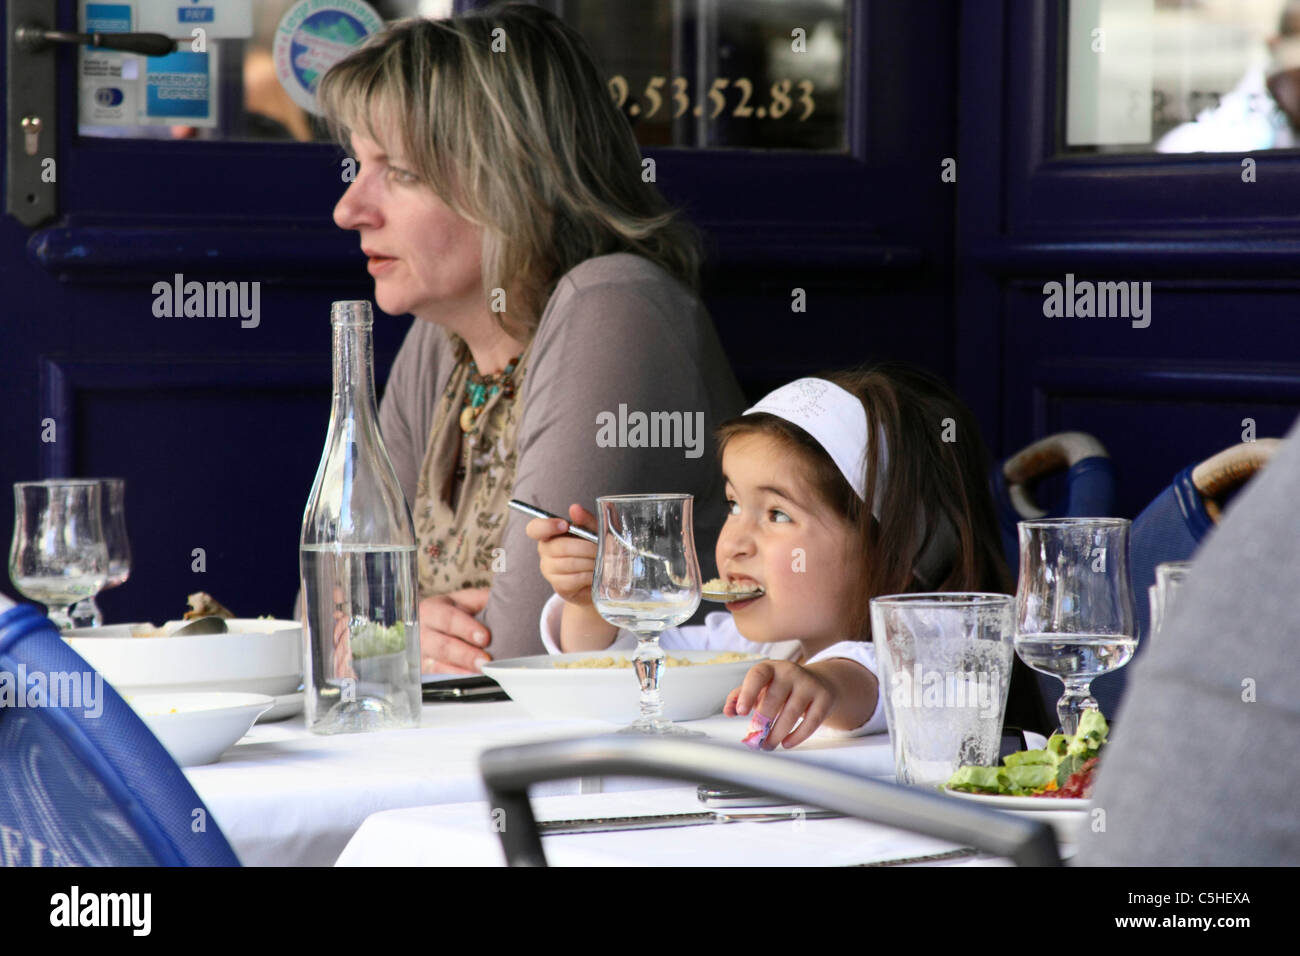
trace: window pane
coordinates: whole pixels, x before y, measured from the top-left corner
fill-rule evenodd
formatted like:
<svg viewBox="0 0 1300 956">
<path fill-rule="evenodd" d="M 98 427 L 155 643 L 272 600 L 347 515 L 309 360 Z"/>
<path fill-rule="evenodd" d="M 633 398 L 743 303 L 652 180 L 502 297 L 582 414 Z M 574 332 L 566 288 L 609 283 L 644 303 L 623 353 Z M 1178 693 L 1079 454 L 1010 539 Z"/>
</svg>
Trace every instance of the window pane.
<svg viewBox="0 0 1300 956">
<path fill-rule="evenodd" d="M 274 55 L 276 31 L 298 0 L 223 0 L 203 6 L 216 12 L 213 19 L 175 2 L 80 2 L 81 28 L 103 32 L 160 32 L 182 41 L 179 52 L 163 58 L 82 48 L 79 52 L 80 134 L 84 136 L 161 139 L 256 140 L 327 140 L 330 136 L 323 122 L 294 97 L 278 77 Z M 360 39 L 367 24 L 329 13 L 306 20 L 297 37 L 307 34 L 317 42 L 289 47 L 301 81 L 289 87 L 305 89 L 314 76 L 312 56 L 335 53 Z M 369 0 L 370 7 L 384 20 L 417 15 L 440 17 L 451 14 L 452 0 Z M 194 28 L 204 28 L 201 45 L 195 43 Z M 181 16 L 195 17 L 192 23 L 182 22 Z"/>
<path fill-rule="evenodd" d="M 1300 124 L 1300 0 L 1070 0 L 1066 44 L 1067 100 L 1062 147 L 1069 152 L 1121 153 L 1128 152 L 1241 152 L 1297 147 Z"/>
<path fill-rule="evenodd" d="M 846 10 L 842 0 L 552 0 L 542 3 L 583 34 L 608 79 L 612 95 L 630 121 L 642 146 L 784 149 L 835 151 L 845 150 Z"/>
</svg>

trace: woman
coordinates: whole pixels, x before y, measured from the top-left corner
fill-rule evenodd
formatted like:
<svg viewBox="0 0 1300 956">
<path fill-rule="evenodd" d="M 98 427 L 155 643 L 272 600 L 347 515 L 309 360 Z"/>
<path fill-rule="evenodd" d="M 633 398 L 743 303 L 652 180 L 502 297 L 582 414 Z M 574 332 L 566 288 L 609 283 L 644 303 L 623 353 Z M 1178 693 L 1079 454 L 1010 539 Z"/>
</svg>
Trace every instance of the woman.
<svg viewBox="0 0 1300 956">
<path fill-rule="evenodd" d="M 512 496 L 551 509 L 604 494 L 671 491 L 695 494 L 697 548 L 710 554 L 725 510 L 722 483 L 713 466 L 712 429 L 743 408 L 742 396 L 696 288 L 698 241 L 642 175 L 642 161 L 628 123 L 616 109 L 582 39 L 553 15 L 529 5 L 507 5 L 441 21 L 413 20 L 397 24 L 331 69 L 320 84 L 319 102 L 360 165 L 333 215 L 339 227 L 358 230 L 382 311 L 416 316 L 391 372 L 380 409 L 383 437 L 411 507 L 419 546 L 421 636 L 425 672 L 472 673 L 487 659 L 543 652 L 537 620 L 550 591 L 523 528 L 528 519 L 506 509 Z"/>
</svg>

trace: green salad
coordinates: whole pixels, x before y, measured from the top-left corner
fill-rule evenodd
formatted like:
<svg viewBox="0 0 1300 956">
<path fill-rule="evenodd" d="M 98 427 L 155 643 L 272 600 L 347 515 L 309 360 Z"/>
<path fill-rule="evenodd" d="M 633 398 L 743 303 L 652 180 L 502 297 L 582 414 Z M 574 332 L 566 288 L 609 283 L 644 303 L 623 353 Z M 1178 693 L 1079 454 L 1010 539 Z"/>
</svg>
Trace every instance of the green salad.
<svg viewBox="0 0 1300 956">
<path fill-rule="evenodd" d="M 1085 774 L 1090 777 L 1098 756 L 1107 739 L 1108 726 L 1100 711 L 1088 710 L 1080 718 L 1078 733 L 1072 736 L 1057 733 L 1050 737 L 1044 749 L 1015 752 L 1003 758 L 1003 765 L 993 767 L 961 766 L 946 783 L 947 789 L 975 793 L 1020 796 L 1076 796 L 1073 792 L 1083 781 L 1070 778 Z"/>
<path fill-rule="evenodd" d="M 406 638 L 404 622 L 399 621 L 390 626 L 385 626 L 376 622 L 371 622 L 362 626 L 353 626 L 350 638 L 351 653 L 354 659 L 360 659 L 402 652 L 406 645 Z"/>
</svg>

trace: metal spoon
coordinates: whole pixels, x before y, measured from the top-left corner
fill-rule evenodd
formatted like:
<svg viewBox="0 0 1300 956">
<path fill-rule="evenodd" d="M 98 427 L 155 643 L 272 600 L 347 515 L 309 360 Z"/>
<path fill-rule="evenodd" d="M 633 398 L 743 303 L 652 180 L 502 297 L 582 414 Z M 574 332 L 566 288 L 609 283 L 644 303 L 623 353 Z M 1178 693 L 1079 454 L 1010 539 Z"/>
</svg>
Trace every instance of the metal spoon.
<svg viewBox="0 0 1300 956">
<path fill-rule="evenodd" d="M 765 593 L 761 587 L 750 591 L 742 592 L 721 591 L 706 589 L 701 589 L 701 597 L 706 600 L 725 604 L 747 600 L 758 597 Z"/>
<path fill-rule="evenodd" d="M 170 633 L 170 637 L 181 636 L 192 636 L 227 633 L 229 629 L 224 618 L 213 616 L 206 616 L 191 620 Z"/>
<path fill-rule="evenodd" d="M 522 501 L 512 499 L 507 502 L 509 507 L 522 513 L 538 518 L 563 520 L 568 525 L 566 533 L 599 546 L 599 538 L 595 533 L 574 524 L 568 519 Z M 616 529 L 610 528 L 609 533 L 627 549 L 641 557 L 669 565 L 668 559 L 651 551 L 638 547 L 621 535 Z M 679 586 L 684 586 L 685 579 L 673 574 L 670 568 L 669 577 Z"/>
</svg>

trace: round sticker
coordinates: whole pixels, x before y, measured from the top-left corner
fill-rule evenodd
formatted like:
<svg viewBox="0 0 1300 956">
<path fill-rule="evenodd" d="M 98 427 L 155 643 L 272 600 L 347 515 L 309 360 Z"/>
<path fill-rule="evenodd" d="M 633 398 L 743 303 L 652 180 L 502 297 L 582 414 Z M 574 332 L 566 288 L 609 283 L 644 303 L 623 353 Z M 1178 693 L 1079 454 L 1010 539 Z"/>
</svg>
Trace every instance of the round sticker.
<svg viewBox="0 0 1300 956">
<path fill-rule="evenodd" d="M 332 66 L 346 56 L 368 36 L 383 29 L 383 20 L 372 7 L 360 0 L 302 0 L 287 11 L 276 30 L 273 48 L 273 56 L 278 79 L 295 103 L 314 114 L 322 115 L 316 96 L 316 89 L 322 75 Z"/>
</svg>

